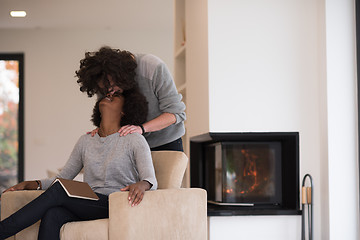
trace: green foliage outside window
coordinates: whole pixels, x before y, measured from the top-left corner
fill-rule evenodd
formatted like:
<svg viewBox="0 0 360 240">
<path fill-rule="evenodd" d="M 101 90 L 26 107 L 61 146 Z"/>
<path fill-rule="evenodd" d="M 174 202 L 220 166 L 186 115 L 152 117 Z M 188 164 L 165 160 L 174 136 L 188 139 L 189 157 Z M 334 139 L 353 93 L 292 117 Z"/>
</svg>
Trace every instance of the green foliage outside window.
<svg viewBox="0 0 360 240">
<path fill-rule="evenodd" d="M 18 61 L 0 61 L 0 190 L 1 192 L 10 186 L 14 185 L 17 181 L 18 153 L 18 115 L 19 93 L 19 78 Z"/>
</svg>

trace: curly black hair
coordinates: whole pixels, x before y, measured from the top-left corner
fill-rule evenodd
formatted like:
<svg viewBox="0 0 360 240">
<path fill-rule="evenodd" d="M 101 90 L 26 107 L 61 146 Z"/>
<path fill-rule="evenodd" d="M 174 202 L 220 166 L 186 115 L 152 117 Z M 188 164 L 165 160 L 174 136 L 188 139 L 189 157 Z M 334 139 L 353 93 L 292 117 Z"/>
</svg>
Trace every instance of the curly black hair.
<svg viewBox="0 0 360 240">
<path fill-rule="evenodd" d="M 124 91 L 122 94 L 124 97 L 124 101 L 123 110 L 124 114 L 121 119 L 120 126 L 131 125 L 138 125 L 143 124 L 146 120 L 148 112 L 148 103 L 145 97 L 139 90 L 137 87 L 132 88 L 132 89 Z M 91 120 L 95 126 L 100 127 L 101 117 L 99 106 L 99 104 L 102 99 L 99 99 L 94 106 L 92 118 Z"/>
<path fill-rule="evenodd" d="M 80 68 L 75 72 L 78 79 L 77 82 L 80 86 L 80 91 L 87 93 L 88 97 L 91 97 L 95 94 L 100 93 L 105 96 L 107 92 L 99 87 L 99 82 L 103 82 L 105 90 L 109 88 L 110 84 L 107 77 L 109 74 L 116 85 L 125 91 L 133 88 L 138 85 L 135 81 L 135 71 L 137 64 L 133 54 L 127 51 L 122 51 L 118 49 L 113 49 L 107 46 L 105 46 L 100 48 L 98 52 L 86 52 L 84 59 L 80 60 Z"/>
</svg>

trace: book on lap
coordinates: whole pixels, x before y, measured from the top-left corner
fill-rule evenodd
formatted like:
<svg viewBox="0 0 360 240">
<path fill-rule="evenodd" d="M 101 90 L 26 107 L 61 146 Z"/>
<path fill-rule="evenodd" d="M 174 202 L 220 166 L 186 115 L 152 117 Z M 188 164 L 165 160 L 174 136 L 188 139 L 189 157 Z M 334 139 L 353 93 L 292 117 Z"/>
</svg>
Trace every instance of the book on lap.
<svg viewBox="0 0 360 240">
<path fill-rule="evenodd" d="M 51 185 L 57 182 L 59 182 L 69 197 L 79 198 L 93 200 L 98 200 L 99 198 L 91 188 L 88 183 L 72 180 L 60 178 L 56 178 Z"/>
</svg>

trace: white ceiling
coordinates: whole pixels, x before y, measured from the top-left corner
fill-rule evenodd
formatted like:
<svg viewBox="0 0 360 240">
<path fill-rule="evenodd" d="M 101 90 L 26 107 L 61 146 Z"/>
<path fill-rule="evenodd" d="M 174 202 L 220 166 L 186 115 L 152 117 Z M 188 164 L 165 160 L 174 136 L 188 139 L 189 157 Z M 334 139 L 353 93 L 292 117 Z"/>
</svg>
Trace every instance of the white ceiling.
<svg viewBox="0 0 360 240">
<path fill-rule="evenodd" d="M 21 28 L 30 29 L 35 28 L 39 29 L 58 28 L 98 28 L 128 30 L 145 30 L 158 31 L 171 30 L 173 27 L 173 0 L 0 0 L 0 29 L 17 29 Z M 13 18 L 8 14 L 12 10 L 25 10 L 27 14 L 26 18 Z"/>
</svg>

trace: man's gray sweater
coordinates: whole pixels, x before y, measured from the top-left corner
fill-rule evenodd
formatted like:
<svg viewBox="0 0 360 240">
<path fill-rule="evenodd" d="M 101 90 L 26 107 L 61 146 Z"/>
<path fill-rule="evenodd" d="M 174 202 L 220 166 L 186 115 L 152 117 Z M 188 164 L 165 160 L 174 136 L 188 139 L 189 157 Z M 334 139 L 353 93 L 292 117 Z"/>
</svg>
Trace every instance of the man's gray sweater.
<svg viewBox="0 0 360 240">
<path fill-rule="evenodd" d="M 149 110 L 147 118 L 147 121 L 154 119 L 163 113 L 173 113 L 176 118 L 176 123 L 171 125 L 168 127 L 156 132 L 146 133 L 145 137 L 151 148 L 163 145 L 171 142 L 181 137 L 185 134 L 184 120 L 186 119 L 185 110 L 185 105 L 182 101 L 182 95 L 178 93 L 172 77 L 167 67 L 163 61 L 154 55 L 148 54 L 138 54 L 134 56 L 138 65 L 136 71 L 136 80 L 142 93 L 143 93 L 149 103 Z"/>
</svg>

